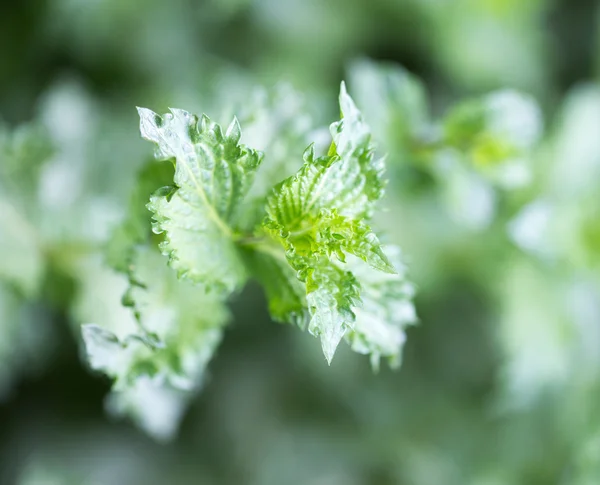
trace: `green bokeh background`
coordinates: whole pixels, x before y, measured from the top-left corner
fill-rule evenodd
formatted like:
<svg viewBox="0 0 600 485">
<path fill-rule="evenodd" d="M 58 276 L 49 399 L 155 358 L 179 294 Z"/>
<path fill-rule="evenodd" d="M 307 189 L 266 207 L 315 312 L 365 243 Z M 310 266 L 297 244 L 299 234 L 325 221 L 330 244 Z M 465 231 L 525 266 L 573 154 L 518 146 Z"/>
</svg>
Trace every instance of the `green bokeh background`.
<svg viewBox="0 0 600 485">
<path fill-rule="evenodd" d="M 27 306 L 48 335 L 43 362 L 27 362 L 0 406 L 0 483 L 22 485 L 87 484 L 428 485 L 592 485 L 600 483 L 599 369 L 578 366 L 529 399 L 526 387 L 506 392 L 506 363 L 510 358 L 502 344 L 502 317 L 514 309 L 520 325 L 541 327 L 555 299 L 578 272 L 539 263 L 509 242 L 503 225 L 517 212 L 508 205 L 499 221 L 484 232 L 473 233 L 450 225 L 438 212 L 429 178 L 415 173 L 416 181 L 392 183 L 388 210 L 379 223 L 402 246 L 412 279 L 419 286 L 416 301 L 420 324 L 409 330 L 402 368 L 396 372 L 384 368 L 374 376 L 366 359 L 341 348 L 330 368 L 325 364 L 317 341 L 303 332 L 270 322 L 261 288 L 252 284 L 232 300 L 234 318 L 210 367 L 208 383 L 187 413 L 176 440 L 158 444 L 126 421 L 108 418 L 102 404 L 111 382 L 87 369 L 80 356 L 80 342 L 66 307 L 76 291 L 69 276 L 49 273 L 42 294 Z M 96 136 L 98 158 L 90 176 L 97 194 L 110 193 L 124 207 L 137 166 L 127 160 L 150 153 L 139 137 L 135 106 L 147 106 L 160 113 L 170 106 L 211 114 L 238 85 L 271 85 L 287 80 L 310 99 L 323 124 L 336 118 L 336 93 L 352 61 L 365 57 L 399 63 L 425 81 L 435 115 L 459 99 L 510 86 L 535 96 L 548 122 L 548 137 L 551 141 L 565 96 L 577 83 L 598 81 L 598 2 L 578 0 L 234 0 L 195 2 L 191 0 L 27 0 L 0 5 L 0 118 L 11 127 L 38 117 L 49 91 L 63 85 L 82 88 L 104 119 L 117 118 L 117 127 L 100 124 Z M 548 352 L 535 333 L 522 332 L 517 348 L 530 349 L 533 355 Z M 548 359 L 570 358 L 572 347 L 549 354 Z M 597 268 L 582 270 L 596 289 Z M 124 142 L 106 147 L 99 142 L 111 129 L 110 139 Z M 101 164 L 106 151 L 119 160 L 109 167 Z M 600 340 L 588 344 L 600 352 Z M 592 240 L 590 252 L 600 251 Z M 541 154 L 540 166 L 550 159 Z"/>
</svg>

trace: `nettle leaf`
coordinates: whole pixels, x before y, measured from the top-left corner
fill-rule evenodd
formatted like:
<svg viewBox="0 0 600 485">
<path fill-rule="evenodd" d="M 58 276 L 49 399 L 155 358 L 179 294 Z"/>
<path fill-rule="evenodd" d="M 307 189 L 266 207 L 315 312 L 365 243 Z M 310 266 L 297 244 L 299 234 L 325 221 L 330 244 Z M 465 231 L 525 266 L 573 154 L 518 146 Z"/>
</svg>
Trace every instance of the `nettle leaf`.
<svg viewBox="0 0 600 485">
<path fill-rule="evenodd" d="M 401 350 L 406 339 L 405 328 L 417 321 L 415 309 L 412 301 L 415 291 L 414 285 L 407 280 L 406 269 L 401 260 L 399 247 L 387 246 L 383 250 L 393 262 L 397 272 L 392 274 L 376 270 L 356 257 L 349 256 L 347 263 L 350 270 L 361 284 L 361 295 L 362 305 L 354 310 L 356 318 L 352 331 L 347 334 L 347 338 L 354 351 L 365 354 L 370 354 L 373 368 L 378 370 L 381 357 L 387 358 L 391 367 L 398 367 L 401 360 Z"/>
<path fill-rule="evenodd" d="M 170 439 L 175 432 L 188 403 L 202 386 L 206 367 L 221 339 L 223 327 L 230 317 L 226 307 L 215 293 L 207 294 L 204 288 L 177 279 L 176 274 L 156 250 L 147 246 L 137 246 L 130 262 L 130 286 L 123 300 L 133 311 L 137 324 L 134 331 L 123 332 L 114 321 L 106 327 L 95 325 L 83 325 L 83 335 L 91 367 L 105 373 L 114 379 L 113 389 L 106 404 L 111 412 L 132 417 L 138 425 L 159 439 Z"/>
<path fill-rule="evenodd" d="M 149 110 L 139 108 L 141 136 L 157 144 L 157 159 L 174 159 L 175 167 L 174 182 L 177 189 L 173 192 L 158 191 L 150 200 L 149 208 L 154 214 L 154 230 L 158 233 L 165 233 L 165 240 L 161 247 L 163 253 L 169 256 L 171 265 L 179 275 L 214 288 L 228 292 L 240 287 L 245 281 L 247 276 L 240 254 L 234 242 L 234 229 L 240 205 L 252 182 L 254 174 L 262 159 L 262 154 L 239 144 L 241 133 L 239 124 L 235 118 L 224 135 L 220 127 L 205 116 L 200 119 L 184 111 L 175 109 L 162 117 Z"/>
<path fill-rule="evenodd" d="M 148 205 L 153 214 L 155 232 L 166 234 L 161 247 L 178 276 L 219 290 L 224 297 L 244 283 L 247 276 L 253 276 L 265 288 L 274 320 L 296 323 L 320 338 L 326 359 L 330 362 L 341 339 L 345 336 L 356 351 L 372 354 L 373 365 L 377 366 L 381 356 L 397 359 L 402 343 L 404 316 L 400 323 L 386 301 L 369 303 L 357 328 L 357 309 L 364 305 L 361 297 L 380 294 L 384 298 L 410 299 L 403 274 L 398 275 L 368 222 L 385 187 L 383 158 L 376 158 L 370 130 L 342 83 L 339 100 L 342 118 L 330 126 L 332 142 L 326 155 L 316 157 L 314 145 L 305 150 L 303 164 L 297 173 L 279 183 L 267 198 L 262 211 L 251 201 L 264 199 L 263 191 L 248 193 L 263 154 L 238 144 L 242 132 L 235 119 L 225 134 L 205 116 L 200 119 L 184 111 L 173 110 L 163 118 L 148 110 L 140 109 L 142 136 L 157 144 L 157 159 L 173 159 L 175 167 L 174 186 L 161 189 L 152 196 Z M 144 320 L 141 302 L 150 305 L 135 276 L 130 272 L 132 287 L 125 300 L 133 307 L 146 335 L 160 335 L 160 330 L 150 328 Z M 350 256 L 375 272 L 390 276 L 382 283 L 365 273 L 366 288 L 353 271 L 357 266 Z M 281 158 L 275 165 L 290 165 L 280 146 L 272 155 Z M 246 228 L 256 219 L 262 212 L 264 220 L 250 235 Z M 283 118 L 295 133 L 295 113 L 287 113 Z M 277 145 L 271 137 L 263 146 L 268 152 Z M 387 330 L 387 342 L 377 340 Z M 402 291 L 392 285 L 402 281 Z M 274 134 L 281 127 L 271 127 Z M 369 321 L 375 322 L 371 332 Z"/>
<path fill-rule="evenodd" d="M 369 129 L 342 83 L 340 98 L 342 120 L 331 125 L 333 141 L 327 156 L 316 157 L 311 146 L 304 154 L 304 164 L 297 174 L 283 181 L 274 191 L 267 203 L 267 215 L 261 230 L 283 246 L 288 264 L 296 273 L 299 280 L 305 285 L 306 299 L 310 316 L 309 331 L 320 338 L 326 359 L 330 362 L 341 339 L 354 328 L 356 320 L 355 308 L 361 306 L 361 282 L 345 263 L 347 255 L 353 255 L 377 271 L 395 275 L 395 270 L 381 248 L 380 242 L 367 223 L 377 201 L 382 197 L 385 184 L 383 177 L 383 161 L 374 157 L 374 150 Z M 282 301 L 285 297 L 275 291 L 267 292 L 271 300 Z M 267 255 L 273 254 L 273 247 L 269 244 L 257 247 Z M 374 345 L 374 352 L 382 353 Z"/>
<path fill-rule="evenodd" d="M 339 343 L 349 329 L 353 327 L 355 319 L 353 308 L 360 303 L 360 285 L 352 273 L 341 269 L 331 260 L 322 257 L 311 261 L 305 261 L 307 269 L 306 282 L 307 299 L 309 310 L 312 316 L 308 328 L 310 333 L 321 338 L 323 353 L 330 364 Z"/>
<path fill-rule="evenodd" d="M 528 183 L 531 177 L 529 159 L 532 151 L 539 139 L 542 131 L 542 118 L 540 109 L 534 99 L 517 91 L 505 90 L 492 93 L 481 98 L 468 100 L 458 104 L 451 109 L 443 120 L 443 142 L 446 147 L 453 149 L 464 155 L 473 167 L 492 181 L 503 187 L 510 188 L 521 186 Z"/>
<path fill-rule="evenodd" d="M 159 187 L 167 187 L 173 181 L 173 167 L 166 164 L 151 160 L 139 172 L 137 182 L 132 191 L 126 216 L 122 223 L 114 229 L 105 247 L 107 263 L 116 270 L 125 273 L 129 273 L 131 260 L 136 246 L 147 242 L 151 234 L 151 214 L 146 206 L 149 200 L 149 194 L 156 192 Z"/>
</svg>

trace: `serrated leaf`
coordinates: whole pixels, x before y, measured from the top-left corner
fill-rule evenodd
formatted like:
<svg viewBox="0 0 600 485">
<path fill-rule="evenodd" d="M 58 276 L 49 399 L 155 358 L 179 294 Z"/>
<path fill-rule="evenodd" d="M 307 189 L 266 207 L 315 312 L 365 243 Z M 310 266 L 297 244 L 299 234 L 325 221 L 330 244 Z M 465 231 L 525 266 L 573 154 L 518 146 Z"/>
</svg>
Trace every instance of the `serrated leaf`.
<svg viewBox="0 0 600 485">
<path fill-rule="evenodd" d="M 228 311 L 216 294 L 207 295 L 204 288 L 179 280 L 159 252 L 149 246 L 136 246 L 129 264 L 131 284 L 122 300 L 132 309 L 124 309 L 130 313 L 120 322 L 97 322 L 103 325 L 83 325 L 83 335 L 91 365 L 114 379 L 113 390 L 107 402 L 110 411 L 120 415 L 126 414 L 134 419 L 138 425 L 159 439 L 168 439 L 175 433 L 180 419 L 189 401 L 201 387 L 206 366 L 221 338 L 222 329 L 228 318 Z M 108 299 L 97 287 L 93 295 L 88 294 L 85 308 L 91 309 L 102 301 L 105 316 L 110 316 L 106 309 L 112 307 L 121 307 L 121 297 Z M 121 281 L 124 276 L 113 272 L 113 277 Z M 116 281 L 107 290 L 113 292 Z M 160 402 L 168 409 L 158 408 Z M 122 310 L 112 312 L 116 317 Z"/>
<path fill-rule="evenodd" d="M 316 158 L 312 146 L 304 154 L 304 164 L 298 173 L 282 182 L 274 191 L 267 203 L 267 216 L 261 230 L 283 246 L 288 263 L 305 286 L 306 300 L 311 317 L 308 328 L 313 335 L 320 337 L 326 359 L 330 362 L 339 342 L 354 325 L 355 317 L 353 309 L 360 305 L 360 283 L 352 273 L 343 268 L 347 253 L 355 255 L 377 270 L 393 274 L 395 270 L 381 249 L 378 239 L 365 220 L 371 214 L 374 204 L 383 194 L 384 183 L 382 160 L 374 160 L 370 131 L 342 84 L 340 102 L 343 118 L 330 126 L 334 142 L 326 156 Z"/>
<path fill-rule="evenodd" d="M 271 89 L 258 88 L 254 90 L 239 103 L 235 107 L 241 123 L 244 127 L 244 143 L 264 153 L 265 157 L 261 164 L 240 215 L 240 223 L 250 233 L 264 215 L 265 201 L 274 186 L 299 169 L 303 163 L 297 155 L 303 152 L 310 143 L 315 129 L 307 100 L 289 85 L 282 82 Z M 323 130 L 327 137 L 327 129 Z"/>
<path fill-rule="evenodd" d="M 392 260 L 397 271 L 397 274 L 387 274 L 380 271 L 376 271 L 357 258 L 348 258 L 348 268 L 355 276 L 361 285 L 361 295 L 362 305 L 354 310 L 356 318 L 352 331 L 348 333 L 347 338 L 354 351 L 370 355 L 373 368 L 378 370 L 381 357 L 387 358 L 393 368 L 400 365 L 402 348 L 406 339 L 405 332 L 406 326 L 416 323 L 416 314 L 412 299 L 414 295 L 414 286 L 407 280 L 404 267 L 400 258 L 399 248 L 389 245 L 385 250 Z"/>
<path fill-rule="evenodd" d="M 115 380 L 113 387 L 106 400 L 106 408 L 109 413 L 116 416 L 128 416 L 141 428 L 156 439 L 166 441 L 174 435 L 189 398 L 189 392 L 175 388 L 159 373 L 152 370 L 153 351 L 139 336 L 131 336 L 122 342 L 112 333 L 96 325 L 83 325 L 82 330 L 88 359 L 92 368 L 103 372 Z"/>
<path fill-rule="evenodd" d="M 246 273 L 233 239 L 235 223 L 240 205 L 252 182 L 254 174 L 262 159 L 262 154 L 238 144 L 241 133 L 238 122 L 235 118 L 224 135 L 220 127 L 205 116 L 200 119 L 184 111 L 174 109 L 163 117 L 140 107 L 140 128 L 143 137 L 157 145 L 157 157 L 161 159 L 175 159 L 174 183 L 178 189 L 168 197 L 161 193 L 154 194 L 148 207 L 154 214 L 154 230 L 158 233 L 165 233 L 165 240 L 161 247 L 164 254 L 169 256 L 171 265 L 179 274 L 197 282 L 229 292 L 242 285 L 246 277 Z"/>
<path fill-rule="evenodd" d="M 152 193 L 158 189 L 172 183 L 173 175 L 173 168 L 167 164 L 157 162 L 153 160 L 145 165 L 139 173 L 137 182 L 131 193 L 127 215 L 122 223 L 114 229 L 105 249 L 108 264 L 115 269 L 124 273 L 128 273 L 135 246 L 146 242 L 151 234 L 151 214 L 146 206 Z"/>
<path fill-rule="evenodd" d="M 353 308 L 360 303 L 359 291 L 360 286 L 353 274 L 342 270 L 328 259 L 320 258 L 315 261 L 311 261 L 306 279 L 307 297 L 308 306 L 312 316 L 308 329 L 311 334 L 320 338 L 323 351 L 329 364 L 332 360 L 337 346 L 348 330 L 353 327 L 355 319 Z"/>
<path fill-rule="evenodd" d="M 359 172 L 349 179 L 340 178 L 346 186 L 352 184 L 355 188 L 362 187 L 363 197 L 357 197 L 352 205 L 347 206 L 341 213 L 345 215 L 353 214 L 359 216 L 370 217 L 374 204 L 383 196 L 385 181 L 383 177 L 385 167 L 383 159 L 374 157 L 375 147 L 372 143 L 372 137 L 370 129 L 363 119 L 362 115 L 347 92 L 345 84 L 342 83 L 340 92 L 339 101 L 342 117 L 340 121 L 333 123 L 330 127 L 333 143 L 330 153 L 338 156 L 342 162 L 339 167 L 348 170 L 352 167 L 358 166 Z M 350 174 L 340 173 L 341 178 Z"/>
</svg>

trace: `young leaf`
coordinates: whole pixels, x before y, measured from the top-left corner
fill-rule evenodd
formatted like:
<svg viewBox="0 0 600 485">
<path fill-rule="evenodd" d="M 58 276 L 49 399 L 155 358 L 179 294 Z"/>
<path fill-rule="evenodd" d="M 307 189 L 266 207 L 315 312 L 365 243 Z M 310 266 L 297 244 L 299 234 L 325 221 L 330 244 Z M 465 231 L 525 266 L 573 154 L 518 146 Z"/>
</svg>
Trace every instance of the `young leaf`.
<svg viewBox="0 0 600 485">
<path fill-rule="evenodd" d="M 236 112 L 244 129 L 243 137 L 245 143 L 264 153 L 264 157 L 242 209 L 239 220 L 244 229 L 251 232 L 264 216 L 263 208 L 272 188 L 300 168 L 302 163 L 298 156 L 311 143 L 315 129 L 307 100 L 289 85 L 281 83 L 269 90 L 262 88 L 254 89 L 250 96 L 244 96 L 236 107 Z M 323 131 L 327 137 L 326 127 Z"/>
<path fill-rule="evenodd" d="M 262 159 L 262 154 L 239 144 L 241 132 L 238 122 L 234 119 L 226 133 L 222 133 L 221 127 L 205 116 L 200 119 L 184 111 L 174 109 L 163 117 L 140 107 L 140 128 L 143 137 L 157 145 L 157 159 L 174 159 L 175 165 L 174 181 L 176 188 L 174 193 L 157 192 L 151 199 L 149 207 L 154 214 L 154 230 L 158 233 L 165 233 L 165 240 L 161 247 L 163 253 L 169 256 L 171 265 L 179 275 L 215 288 L 229 292 L 241 286 L 246 278 L 246 273 L 238 251 L 233 241 L 235 223 L 240 205 L 252 182 L 254 174 Z"/>
<path fill-rule="evenodd" d="M 375 202 L 381 198 L 385 183 L 383 179 L 383 161 L 374 159 L 374 147 L 371 142 L 371 133 L 342 83 L 340 98 L 342 120 L 331 125 L 333 142 L 327 156 L 316 158 L 312 146 L 305 151 L 304 164 L 297 174 L 283 181 L 274 191 L 267 203 L 267 216 L 261 230 L 284 247 L 287 261 L 305 287 L 306 300 L 310 314 L 309 331 L 320 338 L 326 359 L 330 362 L 340 341 L 355 324 L 355 308 L 361 305 L 361 282 L 344 264 L 347 254 L 357 256 L 378 271 L 394 274 L 395 270 L 382 250 L 378 239 L 366 222 L 373 210 Z M 284 298 L 274 290 L 268 295 L 272 301 L 280 301 Z M 272 254 L 272 246 L 266 245 L 259 249 Z"/>
</svg>

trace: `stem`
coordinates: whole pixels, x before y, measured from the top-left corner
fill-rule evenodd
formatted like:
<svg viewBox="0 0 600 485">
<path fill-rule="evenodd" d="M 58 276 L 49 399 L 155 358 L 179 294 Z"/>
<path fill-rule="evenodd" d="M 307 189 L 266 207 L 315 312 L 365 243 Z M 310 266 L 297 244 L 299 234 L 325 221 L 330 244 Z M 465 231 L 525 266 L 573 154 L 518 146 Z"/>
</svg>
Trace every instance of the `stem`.
<svg viewBox="0 0 600 485">
<path fill-rule="evenodd" d="M 242 237 L 236 240 L 236 243 L 242 246 L 268 255 L 287 263 L 285 252 L 283 246 L 276 244 L 272 238 L 265 236 L 245 236 L 247 237 Z"/>
</svg>

